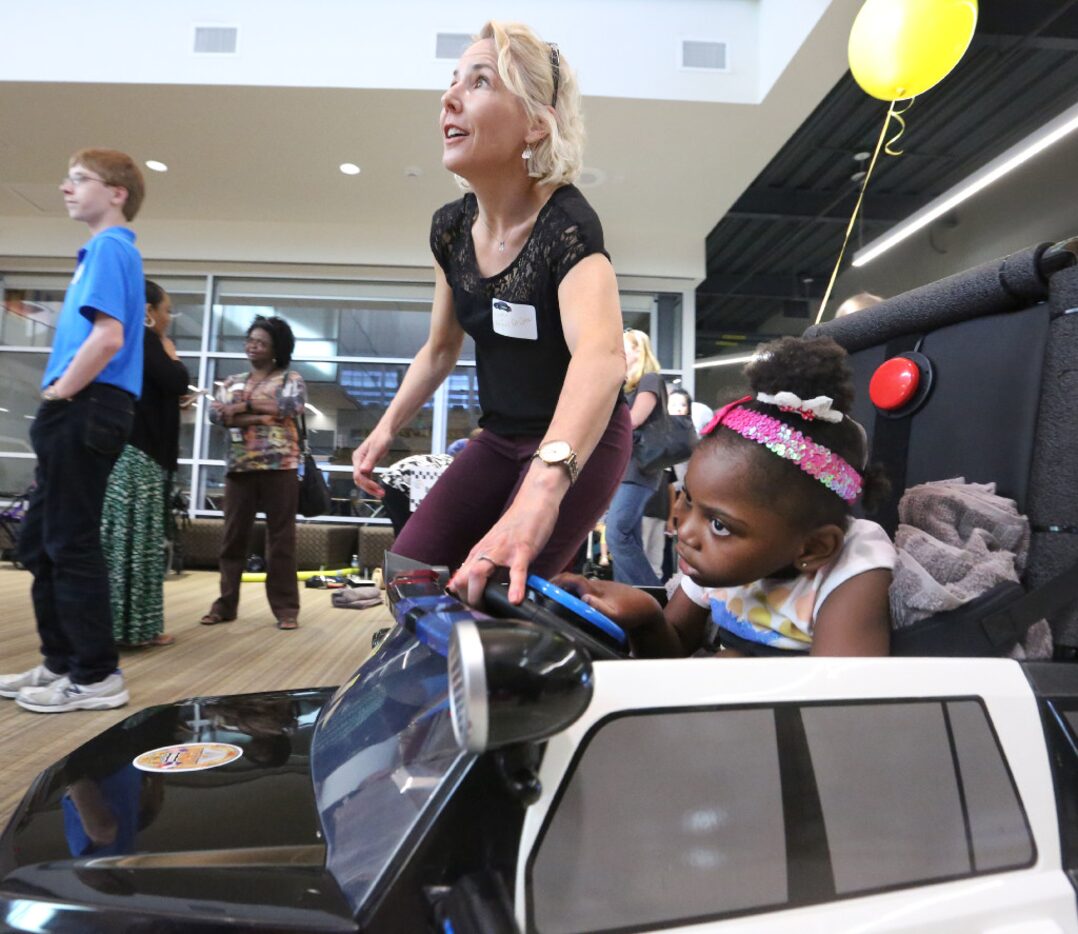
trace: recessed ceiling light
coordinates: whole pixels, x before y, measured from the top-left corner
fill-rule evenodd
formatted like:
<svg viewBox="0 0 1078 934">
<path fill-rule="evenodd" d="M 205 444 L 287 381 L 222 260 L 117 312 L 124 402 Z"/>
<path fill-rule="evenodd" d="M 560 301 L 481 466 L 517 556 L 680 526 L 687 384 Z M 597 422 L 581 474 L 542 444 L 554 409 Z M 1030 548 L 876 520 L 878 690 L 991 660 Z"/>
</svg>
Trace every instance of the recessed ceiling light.
<svg viewBox="0 0 1078 934">
<path fill-rule="evenodd" d="M 164 172 L 168 171 L 168 166 L 164 163 L 157 160 L 147 160 L 145 163 L 146 167 L 155 172 Z"/>
<path fill-rule="evenodd" d="M 344 163 L 339 166 L 340 171 L 344 174 L 349 175 L 359 175 L 362 169 L 357 165 L 353 163 Z"/>
</svg>

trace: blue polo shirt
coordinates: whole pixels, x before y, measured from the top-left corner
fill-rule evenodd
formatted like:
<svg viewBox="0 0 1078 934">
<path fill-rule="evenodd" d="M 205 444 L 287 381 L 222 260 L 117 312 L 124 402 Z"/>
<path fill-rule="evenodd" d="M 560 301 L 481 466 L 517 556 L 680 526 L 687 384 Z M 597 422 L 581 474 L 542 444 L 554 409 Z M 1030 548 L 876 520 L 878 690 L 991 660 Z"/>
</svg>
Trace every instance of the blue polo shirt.
<svg viewBox="0 0 1078 934">
<path fill-rule="evenodd" d="M 143 333 L 146 301 L 142 259 L 135 245 L 135 234 L 129 228 L 114 226 L 97 233 L 79 252 L 75 272 L 66 292 L 42 386 L 47 387 L 64 373 L 79 349 L 91 333 L 95 312 L 101 312 L 121 322 L 124 335 L 124 344 L 94 381 L 114 385 L 138 397 L 141 393 L 143 373 Z"/>
</svg>

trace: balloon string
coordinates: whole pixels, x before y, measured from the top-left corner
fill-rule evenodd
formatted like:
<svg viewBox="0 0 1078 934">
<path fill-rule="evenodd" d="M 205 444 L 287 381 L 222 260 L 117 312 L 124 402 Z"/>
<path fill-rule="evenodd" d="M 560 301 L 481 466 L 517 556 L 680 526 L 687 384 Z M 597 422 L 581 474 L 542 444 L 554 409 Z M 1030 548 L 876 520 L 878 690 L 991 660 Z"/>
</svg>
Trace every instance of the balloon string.
<svg viewBox="0 0 1078 934">
<path fill-rule="evenodd" d="M 915 98 L 910 98 L 908 104 L 901 110 L 895 110 L 893 101 L 890 110 L 890 115 L 899 126 L 898 130 L 892 138 L 888 139 L 884 147 L 884 153 L 891 156 L 899 156 L 903 154 L 903 150 L 897 150 L 893 149 L 894 145 L 904 133 L 906 128 L 906 123 L 903 116 L 913 105 Z"/>
<path fill-rule="evenodd" d="M 858 197 L 845 232 L 844 240 L 841 247 L 815 321 L 817 326 L 822 320 L 842 263 L 846 249 L 862 204 L 867 187 L 881 150 L 885 150 L 885 139 L 887 155 L 900 155 L 902 151 L 891 151 L 890 146 L 896 142 L 905 130 L 905 122 L 901 115 L 905 113 L 914 102 L 910 98 L 910 103 L 900 111 L 895 110 L 896 101 L 892 101 L 887 112 L 878 140 L 861 185 Z M 899 131 L 887 141 L 887 132 L 893 118 L 899 125 Z"/>
</svg>

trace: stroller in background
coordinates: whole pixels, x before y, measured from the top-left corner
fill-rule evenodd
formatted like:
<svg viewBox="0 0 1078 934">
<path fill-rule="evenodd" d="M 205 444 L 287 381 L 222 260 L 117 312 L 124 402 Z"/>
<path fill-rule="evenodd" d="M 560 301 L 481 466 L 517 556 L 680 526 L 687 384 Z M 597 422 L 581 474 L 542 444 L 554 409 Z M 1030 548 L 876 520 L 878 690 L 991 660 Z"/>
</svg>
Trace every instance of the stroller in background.
<svg viewBox="0 0 1078 934">
<path fill-rule="evenodd" d="M 34 486 L 33 482 L 21 495 L 13 499 L 9 505 L 0 511 L 0 560 L 10 560 L 17 569 L 22 567 L 17 558 L 17 548 L 18 534 L 27 509 L 29 498 Z"/>
</svg>

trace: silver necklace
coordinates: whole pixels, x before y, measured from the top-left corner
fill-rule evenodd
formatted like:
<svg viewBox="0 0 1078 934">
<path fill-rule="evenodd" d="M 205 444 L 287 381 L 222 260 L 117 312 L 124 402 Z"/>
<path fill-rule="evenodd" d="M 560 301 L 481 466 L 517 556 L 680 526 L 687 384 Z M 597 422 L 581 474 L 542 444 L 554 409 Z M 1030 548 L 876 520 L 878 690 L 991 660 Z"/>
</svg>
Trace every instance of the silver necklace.
<svg viewBox="0 0 1078 934">
<path fill-rule="evenodd" d="M 490 234 L 493 240 L 497 242 L 498 252 L 505 252 L 506 240 L 504 239 L 499 239 L 494 230 L 481 213 L 479 216 L 485 226 Z"/>
</svg>

